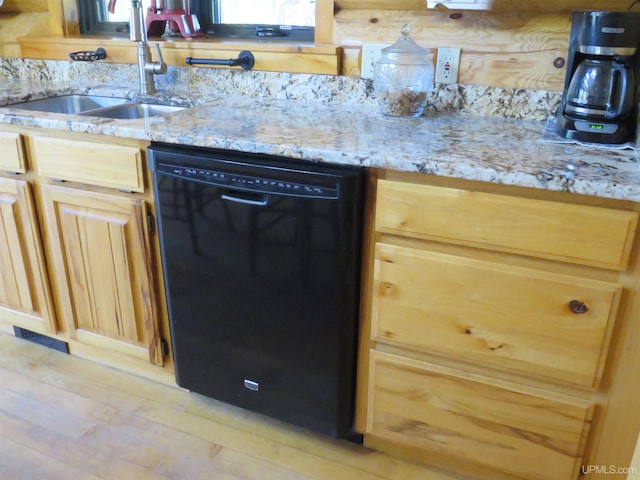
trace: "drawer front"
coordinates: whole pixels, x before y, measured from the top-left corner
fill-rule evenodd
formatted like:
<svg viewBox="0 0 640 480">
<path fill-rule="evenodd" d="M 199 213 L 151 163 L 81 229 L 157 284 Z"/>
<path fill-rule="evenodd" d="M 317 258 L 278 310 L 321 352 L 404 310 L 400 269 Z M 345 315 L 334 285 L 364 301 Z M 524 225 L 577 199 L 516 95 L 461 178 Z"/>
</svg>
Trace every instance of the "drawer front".
<svg viewBox="0 0 640 480">
<path fill-rule="evenodd" d="M 383 180 L 379 180 L 376 214 L 376 229 L 383 232 L 474 246 L 581 264 L 624 270 L 627 265 L 638 220 L 638 213 L 598 207 L 577 205 L 446 188 Z"/>
<path fill-rule="evenodd" d="M 367 432 L 397 443 L 530 479 L 568 480 L 577 478 L 594 406 L 586 402 L 536 391 L 523 390 L 505 383 L 495 384 L 484 378 L 459 376 L 449 370 L 397 356 L 375 351 L 371 351 L 369 403 L 367 421 Z"/>
<path fill-rule="evenodd" d="M 596 387 L 601 377 L 622 289 L 619 285 L 426 251 L 377 243 L 375 253 L 372 320 L 372 336 L 374 340 L 415 348 L 527 374 L 588 387 Z M 588 310 L 580 314 L 581 306 L 573 301 L 582 302 Z"/>
<path fill-rule="evenodd" d="M 108 144 L 43 137 L 34 137 L 35 155 L 38 173 L 46 177 L 129 191 L 140 192 L 144 191 L 144 184 L 142 170 L 142 153 L 140 147 L 114 144 Z"/>
<path fill-rule="evenodd" d="M 3 153 L 0 156 L 0 170 L 21 173 L 26 173 L 26 167 L 24 149 L 22 137 L 20 134 L 8 132 L 0 132 L 0 151 Z"/>
</svg>

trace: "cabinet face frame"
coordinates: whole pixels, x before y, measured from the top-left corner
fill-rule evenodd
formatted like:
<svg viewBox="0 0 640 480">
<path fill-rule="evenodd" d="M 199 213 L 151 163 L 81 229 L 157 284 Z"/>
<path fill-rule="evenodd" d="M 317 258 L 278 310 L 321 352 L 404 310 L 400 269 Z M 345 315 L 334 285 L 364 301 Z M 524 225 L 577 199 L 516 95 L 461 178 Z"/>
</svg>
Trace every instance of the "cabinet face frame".
<svg viewBox="0 0 640 480">
<path fill-rule="evenodd" d="M 59 317 L 64 324 L 68 335 L 82 343 L 113 350 L 146 360 L 157 365 L 164 364 L 157 320 L 158 314 L 149 237 L 147 229 L 147 206 L 143 199 L 46 184 L 41 184 L 40 189 L 50 260 L 50 274 Z"/>
<path fill-rule="evenodd" d="M 56 333 L 57 329 L 54 316 L 51 296 L 33 198 L 28 181 L 0 177 L 0 269 L 0 313 L 3 318 L 16 325 L 41 333 Z"/>
</svg>

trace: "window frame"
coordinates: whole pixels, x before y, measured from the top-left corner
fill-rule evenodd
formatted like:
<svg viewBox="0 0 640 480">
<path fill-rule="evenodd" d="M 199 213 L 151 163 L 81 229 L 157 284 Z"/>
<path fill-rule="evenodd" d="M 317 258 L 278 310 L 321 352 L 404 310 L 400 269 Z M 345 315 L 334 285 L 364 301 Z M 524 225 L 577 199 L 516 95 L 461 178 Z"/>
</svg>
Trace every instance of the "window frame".
<svg viewBox="0 0 640 480">
<path fill-rule="evenodd" d="M 201 26 L 201 30 L 207 33 L 207 38 L 223 38 L 247 41 L 251 40 L 272 42 L 276 43 L 284 41 L 290 42 L 313 43 L 315 39 L 316 27 L 310 27 L 284 26 L 263 24 L 225 24 L 215 23 L 215 17 L 219 16 L 216 12 L 219 4 L 218 0 L 190 0 L 191 11 L 197 14 Z M 96 1 L 77 0 L 78 18 L 80 33 L 88 35 L 105 34 L 124 37 L 129 35 L 129 27 L 128 22 L 109 22 L 101 21 Z M 266 35 L 258 35 L 260 28 Z"/>
</svg>

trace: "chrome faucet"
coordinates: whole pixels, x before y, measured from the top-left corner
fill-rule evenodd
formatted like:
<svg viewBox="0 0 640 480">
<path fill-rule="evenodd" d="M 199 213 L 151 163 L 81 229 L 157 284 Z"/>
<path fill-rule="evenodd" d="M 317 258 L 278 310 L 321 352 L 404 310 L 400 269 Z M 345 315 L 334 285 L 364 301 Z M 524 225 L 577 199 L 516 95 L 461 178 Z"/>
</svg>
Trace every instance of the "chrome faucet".
<svg viewBox="0 0 640 480">
<path fill-rule="evenodd" d="M 151 50 L 148 43 L 146 29 L 140 0 L 132 0 L 130 11 L 130 40 L 137 43 L 137 53 L 140 88 L 140 94 L 152 94 L 156 93 L 156 89 L 154 79 L 154 75 L 159 74 L 165 74 L 167 71 L 167 66 L 163 59 L 159 44 L 156 44 L 159 60 L 157 63 L 152 60 Z"/>
</svg>

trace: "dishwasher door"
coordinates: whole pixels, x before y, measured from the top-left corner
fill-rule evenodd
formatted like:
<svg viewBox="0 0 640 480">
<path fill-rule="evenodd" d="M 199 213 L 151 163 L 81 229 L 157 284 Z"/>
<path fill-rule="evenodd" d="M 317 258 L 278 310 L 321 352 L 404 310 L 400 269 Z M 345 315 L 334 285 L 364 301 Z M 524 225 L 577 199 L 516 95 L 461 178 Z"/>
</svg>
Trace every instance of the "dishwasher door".
<svg viewBox="0 0 640 480">
<path fill-rule="evenodd" d="M 362 169 L 317 165 L 271 157 L 154 145 L 149 150 L 152 167 L 177 382 L 181 387 L 326 434 L 343 438 L 349 434 L 353 416 L 360 267 Z"/>
</svg>

